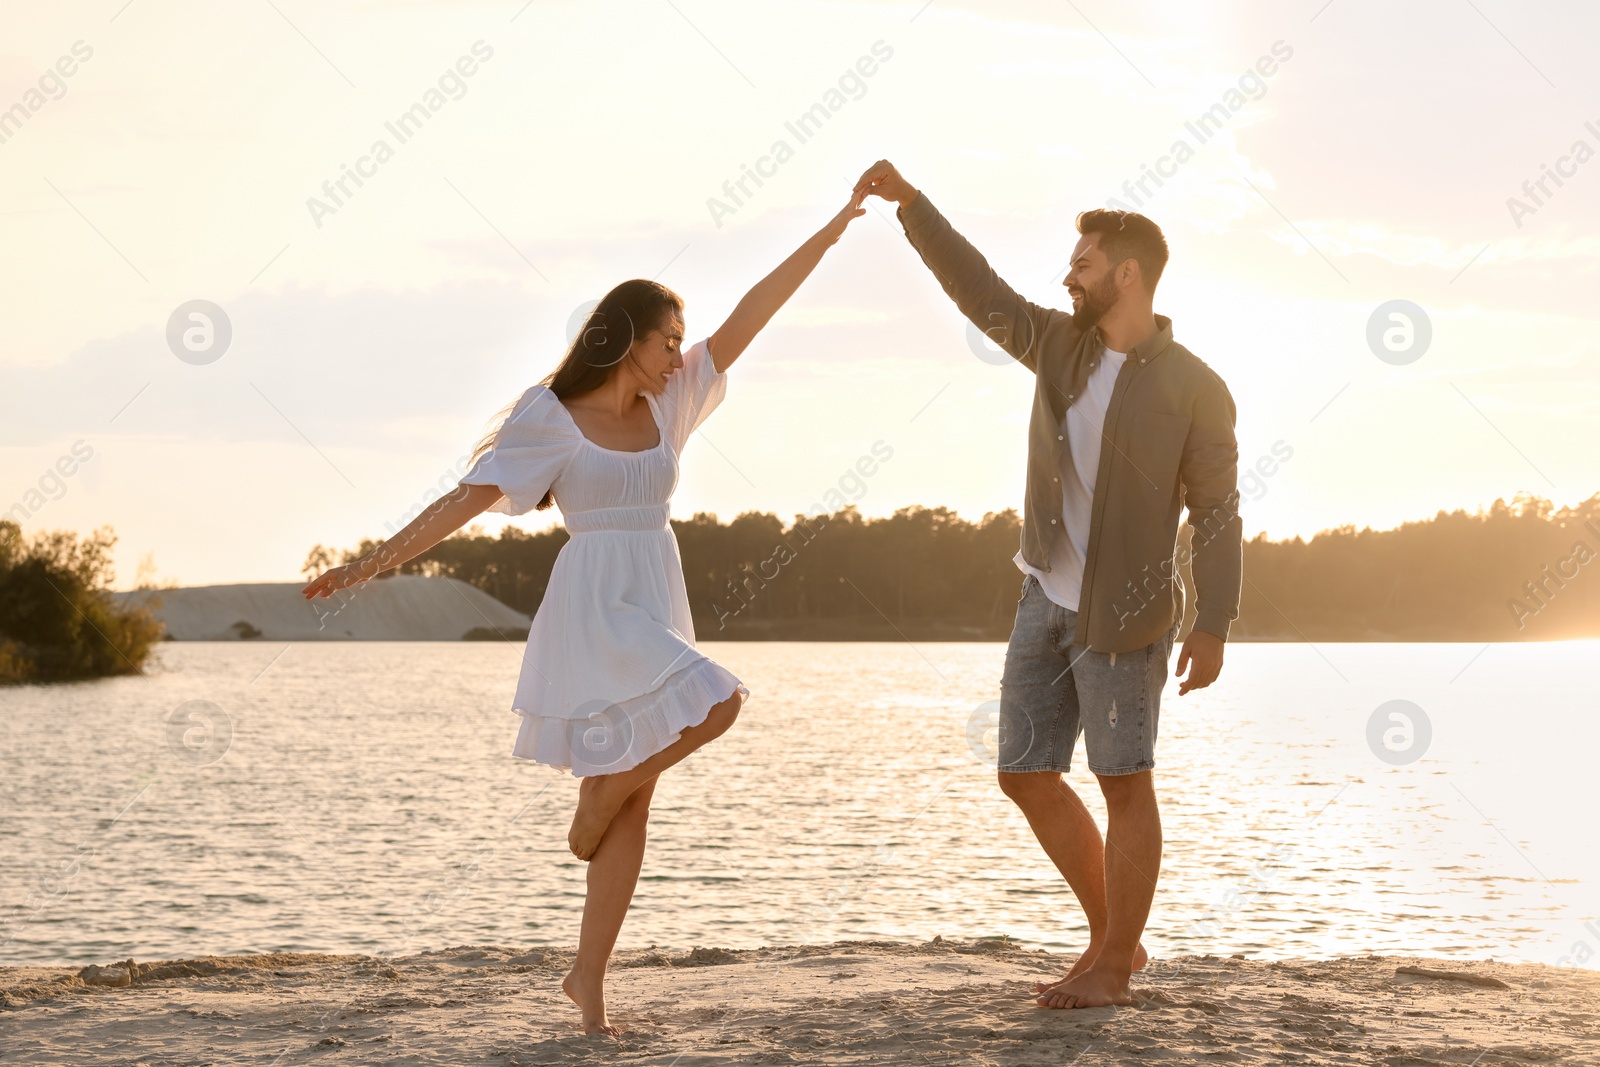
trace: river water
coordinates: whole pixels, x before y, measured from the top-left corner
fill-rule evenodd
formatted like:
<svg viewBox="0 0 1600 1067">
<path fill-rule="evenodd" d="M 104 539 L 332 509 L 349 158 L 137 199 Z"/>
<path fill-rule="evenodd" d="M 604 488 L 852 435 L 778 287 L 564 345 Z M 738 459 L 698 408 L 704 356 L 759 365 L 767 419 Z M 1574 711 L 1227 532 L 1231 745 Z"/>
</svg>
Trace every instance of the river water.
<svg viewBox="0 0 1600 1067">
<path fill-rule="evenodd" d="M 564 847 L 577 782 L 509 755 L 518 720 L 509 709 L 521 649 L 504 643 L 165 644 L 147 676 L 0 690 L 0 964 L 81 962 L 268 951 L 403 953 L 453 944 L 575 944 L 586 869 Z M 1160 726 L 1157 777 L 1165 825 L 1165 864 L 1146 942 L 1156 956 L 1209 952 L 1275 958 L 1398 953 L 1556 963 L 1600 962 L 1600 872 L 1592 801 L 1600 732 L 1594 676 L 1597 642 L 1538 644 L 1232 644 L 1218 685 L 1180 698 L 1169 682 Z M 1003 644 L 706 643 L 703 647 L 747 682 L 754 695 L 733 731 L 662 778 L 655 796 L 650 853 L 620 948 L 746 947 L 843 939 L 1008 936 L 1031 946 L 1073 950 L 1085 939 L 1081 913 L 1019 814 L 994 786 L 992 712 L 1004 654 Z M 1092 777 L 1079 766 L 1068 777 L 1102 814 Z"/>
</svg>

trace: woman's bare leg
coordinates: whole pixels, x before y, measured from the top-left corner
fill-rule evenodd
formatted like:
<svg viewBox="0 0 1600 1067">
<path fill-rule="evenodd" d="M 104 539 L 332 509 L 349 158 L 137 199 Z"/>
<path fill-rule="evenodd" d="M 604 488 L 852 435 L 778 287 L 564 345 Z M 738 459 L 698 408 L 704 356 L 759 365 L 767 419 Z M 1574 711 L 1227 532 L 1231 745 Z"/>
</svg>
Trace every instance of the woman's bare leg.
<svg viewBox="0 0 1600 1067">
<path fill-rule="evenodd" d="M 569 833 L 569 848 L 579 859 L 588 860 L 594 855 L 610 822 L 630 795 L 642 785 L 725 732 L 735 722 L 743 697 L 737 692 L 710 709 L 705 720 L 684 730 L 678 739 L 634 768 L 614 774 L 586 776 L 581 780 L 578 806 Z"/>
<path fill-rule="evenodd" d="M 563 982 L 564 990 L 580 1008 L 585 1033 L 621 1033 L 607 1019 L 604 996 L 604 980 L 608 962 L 635 890 L 645 848 L 647 822 L 655 781 L 654 777 L 637 787 L 618 810 L 599 848 L 593 854 L 587 874 L 587 891 L 576 961 Z"/>
</svg>

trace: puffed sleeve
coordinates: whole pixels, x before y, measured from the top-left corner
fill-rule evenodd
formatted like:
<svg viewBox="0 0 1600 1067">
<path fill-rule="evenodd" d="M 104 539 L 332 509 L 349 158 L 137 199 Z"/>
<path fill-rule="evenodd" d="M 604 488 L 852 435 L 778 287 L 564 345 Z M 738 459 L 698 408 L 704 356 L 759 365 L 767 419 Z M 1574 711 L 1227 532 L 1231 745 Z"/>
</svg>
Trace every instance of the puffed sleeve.
<svg viewBox="0 0 1600 1067">
<path fill-rule="evenodd" d="M 671 375 L 661 399 L 667 433 L 675 451 L 680 450 L 693 432 L 721 402 L 726 393 L 727 374 L 716 371 L 706 339 L 696 343 L 683 353 L 684 366 Z"/>
<path fill-rule="evenodd" d="M 560 402 L 546 386 L 535 386 L 524 392 L 497 433 L 490 450 L 481 456 L 460 480 L 462 484 L 495 485 L 504 495 L 486 510 L 513 515 L 523 514 L 535 508 L 564 472 L 575 450 L 578 438 L 568 416 L 558 409 Z"/>
</svg>

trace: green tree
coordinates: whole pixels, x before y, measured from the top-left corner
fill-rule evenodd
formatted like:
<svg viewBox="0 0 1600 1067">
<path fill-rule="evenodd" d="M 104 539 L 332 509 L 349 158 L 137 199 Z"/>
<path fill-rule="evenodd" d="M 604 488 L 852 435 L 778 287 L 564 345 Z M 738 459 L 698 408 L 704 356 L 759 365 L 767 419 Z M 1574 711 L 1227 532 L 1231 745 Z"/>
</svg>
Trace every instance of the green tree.
<svg viewBox="0 0 1600 1067">
<path fill-rule="evenodd" d="M 1241 639 L 1336 641 L 1380 640 L 1487 641 L 1600 637 L 1600 494 L 1570 508 L 1525 493 L 1473 513 L 1458 510 L 1384 531 L 1344 526 L 1280 542 L 1260 536 L 1245 543 L 1241 614 L 1231 633 Z M 1011 509 L 970 521 L 945 508 L 910 507 L 882 519 L 866 519 L 849 506 L 838 512 L 783 521 L 773 514 L 745 513 L 726 523 L 707 513 L 672 522 L 682 558 L 686 588 L 698 636 L 725 639 L 1004 639 L 1009 632 L 1021 578 L 1011 561 L 1020 540 L 1020 517 Z M 528 614 L 537 610 L 566 533 L 558 527 L 535 535 L 508 526 L 496 539 L 475 530 L 452 537 L 406 565 L 405 572 L 458 577 Z M 1179 557 L 1189 624 L 1194 618 L 1194 585 L 1187 562 L 1189 527 L 1179 526 Z"/>
<path fill-rule="evenodd" d="M 117 538 L 108 527 L 81 538 L 72 532 L 51 531 L 24 538 L 18 524 L 0 520 L 0 683 L 59 681 L 138 672 L 163 631 L 145 604 L 117 605 L 109 594 L 113 573 L 111 554 Z"/>
</svg>

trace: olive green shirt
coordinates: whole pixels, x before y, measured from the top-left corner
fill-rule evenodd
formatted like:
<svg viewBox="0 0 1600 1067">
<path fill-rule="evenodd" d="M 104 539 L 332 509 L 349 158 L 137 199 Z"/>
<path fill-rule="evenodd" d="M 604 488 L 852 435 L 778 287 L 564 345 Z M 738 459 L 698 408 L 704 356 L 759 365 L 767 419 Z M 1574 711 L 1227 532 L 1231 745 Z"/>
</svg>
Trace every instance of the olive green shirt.
<svg viewBox="0 0 1600 1067">
<path fill-rule="evenodd" d="M 1221 376 L 1173 339 L 1171 319 L 1157 314 L 1158 333 L 1129 352 L 1114 385 L 1104 421 L 1074 644 L 1109 653 L 1132 652 L 1161 639 L 1184 614 L 1185 595 L 1177 547 L 1178 521 L 1184 507 L 1193 533 L 1187 551 L 1196 591 L 1196 628 L 1225 639 L 1238 611 L 1242 579 L 1242 526 L 1238 515 L 1236 406 Z M 1081 396 L 1090 368 L 1105 349 L 1098 328 L 1078 329 L 1071 313 L 1029 303 L 996 275 L 983 256 L 952 227 L 923 193 L 897 212 L 910 242 L 964 315 L 1006 352 L 1037 375 L 1031 415 L 1021 555 L 1030 565 L 1048 571 L 1052 538 L 1066 535 L 1060 523 L 1063 505 L 1059 474 L 1067 442 L 1062 428 L 1067 408 Z"/>
</svg>

